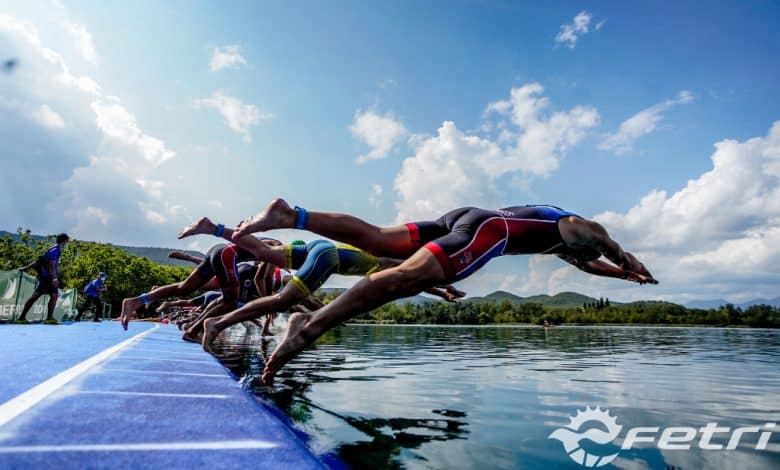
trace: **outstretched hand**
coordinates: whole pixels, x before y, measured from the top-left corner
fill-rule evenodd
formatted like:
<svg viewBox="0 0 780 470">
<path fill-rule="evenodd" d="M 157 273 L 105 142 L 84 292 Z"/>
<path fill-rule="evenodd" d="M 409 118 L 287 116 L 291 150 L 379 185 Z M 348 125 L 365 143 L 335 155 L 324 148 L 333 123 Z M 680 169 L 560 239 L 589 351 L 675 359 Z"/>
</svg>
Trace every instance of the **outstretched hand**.
<svg viewBox="0 0 780 470">
<path fill-rule="evenodd" d="M 659 284 L 659 281 L 658 281 L 650 275 L 641 274 L 636 272 L 629 271 L 625 271 L 626 275 L 625 279 L 629 281 L 639 283 L 640 285 L 649 284 Z"/>
<path fill-rule="evenodd" d="M 451 285 L 447 285 L 446 287 L 445 285 L 445 290 L 450 294 L 456 298 L 461 298 L 465 296 L 466 292 L 458 290 L 458 289 Z"/>
</svg>

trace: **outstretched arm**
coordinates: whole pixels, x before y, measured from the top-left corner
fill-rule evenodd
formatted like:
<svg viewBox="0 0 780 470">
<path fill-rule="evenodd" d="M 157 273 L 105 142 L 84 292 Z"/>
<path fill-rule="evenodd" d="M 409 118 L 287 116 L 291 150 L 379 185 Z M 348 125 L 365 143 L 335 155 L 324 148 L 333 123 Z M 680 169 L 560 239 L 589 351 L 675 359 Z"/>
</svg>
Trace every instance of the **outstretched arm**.
<svg viewBox="0 0 780 470">
<path fill-rule="evenodd" d="M 445 300 L 449 302 L 457 302 L 457 300 L 460 296 L 454 294 L 448 290 L 432 287 L 434 288 L 425 289 L 424 292 L 440 297 Z"/>
<path fill-rule="evenodd" d="M 630 253 L 623 250 L 619 244 L 609 236 L 605 228 L 596 222 L 569 216 L 569 219 L 559 221 L 559 228 L 566 244 L 575 247 L 588 247 L 597 251 L 603 255 L 615 265 L 608 268 L 602 266 L 603 262 L 585 266 L 591 262 L 583 261 L 574 264 L 570 259 L 562 258 L 583 270 L 590 269 L 589 273 L 599 275 L 611 277 L 617 277 L 643 283 L 658 283 L 642 263 Z M 626 277 L 614 275 L 613 269 L 617 269 L 626 273 Z M 582 268 L 577 264 L 583 264 Z M 632 272 L 634 276 L 627 274 Z"/>
<path fill-rule="evenodd" d="M 636 272 L 624 270 L 605 262 L 599 260 L 583 261 L 575 257 L 566 255 L 557 255 L 563 260 L 573 265 L 579 269 L 590 274 L 606 277 L 610 277 L 623 279 L 641 284 L 649 283 L 656 284 L 659 282 L 650 276 L 647 276 Z"/>
<path fill-rule="evenodd" d="M 200 264 L 204 259 L 197 257 L 178 251 L 173 251 L 169 253 L 168 257 L 174 259 L 178 259 L 183 261 L 187 261 L 191 262 L 195 264 Z"/>
</svg>

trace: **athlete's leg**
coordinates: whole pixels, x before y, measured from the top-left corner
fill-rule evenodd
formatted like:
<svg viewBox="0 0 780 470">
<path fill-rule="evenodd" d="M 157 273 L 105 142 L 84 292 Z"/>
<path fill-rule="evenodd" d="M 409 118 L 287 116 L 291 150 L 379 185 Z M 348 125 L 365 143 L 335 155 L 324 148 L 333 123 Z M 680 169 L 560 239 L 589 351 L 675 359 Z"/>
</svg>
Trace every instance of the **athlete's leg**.
<svg viewBox="0 0 780 470">
<path fill-rule="evenodd" d="M 205 321 L 203 325 L 204 331 L 202 342 L 204 350 L 211 352 L 211 344 L 218 335 L 225 329 L 233 325 L 286 309 L 293 305 L 305 296 L 303 292 L 293 283 L 288 283 L 280 293 L 254 300 L 228 314 L 222 316 L 218 318 L 211 318 Z"/>
<path fill-rule="evenodd" d="M 266 365 L 263 375 L 263 383 L 270 383 L 278 370 L 328 330 L 358 314 L 369 311 L 393 300 L 419 293 L 424 289 L 447 281 L 445 273 L 436 257 L 426 249 L 421 249 L 399 266 L 367 276 L 326 306 L 312 314 L 296 313 L 289 320 L 287 333 L 283 341 L 277 348 Z"/>
<path fill-rule="evenodd" d="M 303 223 L 305 229 L 332 239 L 353 245 L 377 256 L 385 256 L 406 258 L 419 247 L 414 246 L 409 228 L 405 225 L 384 228 L 376 226 L 356 217 L 345 214 L 307 211 L 307 219 Z M 296 219 L 298 212 L 281 199 L 276 199 L 262 212 L 241 222 L 234 233 L 234 238 L 237 239 L 247 234 L 279 228 L 296 228 Z"/>
<path fill-rule="evenodd" d="M 185 296 L 203 286 L 208 279 L 203 280 L 198 270 L 194 270 L 184 281 L 177 283 L 155 288 L 150 292 L 137 297 L 127 298 L 122 301 L 122 311 L 120 315 L 120 320 L 124 329 L 126 330 L 128 322 L 138 308 L 153 301 L 172 296 Z"/>
<path fill-rule="evenodd" d="M 46 320 L 50 321 L 54 320 L 54 312 L 58 298 L 58 292 L 56 288 L 49 294 L 48 311 Z"/>
</svg>

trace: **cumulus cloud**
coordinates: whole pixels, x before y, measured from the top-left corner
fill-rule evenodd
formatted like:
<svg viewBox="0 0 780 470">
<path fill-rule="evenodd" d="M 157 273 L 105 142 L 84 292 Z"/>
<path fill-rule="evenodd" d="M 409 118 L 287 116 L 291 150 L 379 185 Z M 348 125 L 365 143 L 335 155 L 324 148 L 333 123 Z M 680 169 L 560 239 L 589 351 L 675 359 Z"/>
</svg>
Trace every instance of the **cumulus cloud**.
<svg viewBox="0 0 780 470">
<path fill-rule="evenodd" d="M 168 149 L 162 140 L 144 134 L 138 126 L 135 117 L 122 105 L 112 101 L 96 100 L 90 105 L 96 116 L 96 125 L 106 136 L 115 139 L 124 144 L 135 146 L 140 154 L 155 166 L 175 156 L 175 152 Z"/>
<path fill-rule="evenodd" d="M 61 129 L 65 127 L 65 122 L 62 116 L 46 104 L 35 106 L 31 104 L 21 102 L 17 100 L 5 98 L 0 95 L 0 108 L 16 112 L 25 116 L 39 125 L 46 128 L 53 129 Z"/>
<path fill-rule="evenodd" d="M 499 123 L 481 126 L 484 131 L 495 129 L 499 133 L 494 137 L 465 133 L 452 122 L 444 122 L 435 136 L 416 136 L 409 141 L 414 147 L 414 155 L 404 160 L 402 167 L 395 179 L 394 188 L 397 194 L 398 222 L 431 218 L 456 207 L 466 205 L 496 206 L 502 203 L 496 180 L 505 175 L 511 175 L 513 181 L 528 188 L 533 178 L 547 177 L 557 170 L 567 151 L 581 141 L 587 131 L 599 123 L 599 113 L 592 106 L 577 106 L 568 111 L 548 113 L 549 99 L 541 95 L 543 88 L 538 82 L 511 89 L 509 99 L 491 103 L 486 107 L 485 118 L 499 117 Z"/>
<path fill-rule="evenodd" d="M 614 298 L 646 298 L 651 295 L 678 301 L 699 298 L 725 298 L 740 301 L 762 296 L 776 296 L 780 278 L 780 120 L 772 125 L 766 136 L 753 138 L 744 141 L 724 140 L 716 143 L 710 170 L 689 181 L 686 186 L 671 194 L 658 190 L 650 191 L 625 213 L 604 212 L 594 216 L 625 249 L 635 253 L 662 283 L 650 290 L 601 279 L 579 276 L 576 270 L 559 278 L 551 288 L 553 292 L 574 289 L 586 282 L 596 292 L 604 292 Z"/>
<path fill-rule="evenodd" d="M 106 239 L 119 243 L 152 241 L 171 229 L 165 225 L 138 233 L 137 222 L 149 217 L 148 207 L 155 210 L 170 222 L 170 215 L 181 211 L 181 207 L 174 204 L 166 187 L 149 176 L 159 171 L 158 166 L 175 155 L 163 140 L 146 134 L 141 128 L 134 114 L 124 106 L 119 98 L 105 94 L 102 87 L 92 78 L 72 72 L 63 55 L 44 44 L 36 26 L 6 13 L 0 13 L 0 31 L 19 56 L 24 57 L 24 69 L 3 90 L 2 106 L 12 102 L 16 107 L 10 117 L 0 112 L 0 136 L 4 142 L 4 154 L 10 163 L 3 175 L 1 193 L 0 213 L 4 220 L 16 221 L 39 231 L 70 231 L 76 236 L 92 239 Z M 66 40 L 58 43 L 58 47 L 71 47 L 82 54 L 86 51 L 78 45 Z M 84 26 L 72 29 L 82 38 L 92 38 Z M 51 25 L 56 29 L 69 22 L 67 18 L 58 18 Z M 35 207 L 32 211 L 27 201 L 34 201 Z"/>
<path fill-rule="evenodd" d="M 513 131 L 507 128 L 502 129 L 498 140 L 505 141 L 514 141 L 514 146 L 502 154 L 494 154 L 495 158 L 486 159 L 483 163 L 485 170 L 496 176 L 511 172 L 522 171 L 529 174 L 546 177 L 558 169 L 560 161 L 567 151 L 581 140 L 588 130 L 599 124 L 600 116 L 596 109 L 590 106 L 577 106 L 567 112 L 556 112 L 549 116 L 545 116 L 544 111 L 549 105 L 549 99 L 540 95 L 544 89 L 538 82 L 511 89 L 510 99 L 489 104 L 485 113 L 493 112 L 509 116 L 519 131 Z"/>
<path fill-rule="evenodd" d="M 64 23 L 66 29 L 72 36 L 76 47 L 80 52 L 85 61 L 93 65 L 98 65 L 98 59 L 96 49 L 91 34 L 84 25 L 75 23 L 66 20 Z"/>
<path fill-rule="evenodd" d="M 371 148 L 368 154 L 357 156 L 356 163 L 361 164 L 371 160 L 381 159 L 386 157 L 391 149 L 407 135 L 407 131 L 403 125 L 394 119 L 392 115 L 388 114 L 383 116 L 371 111 L 363 112 L 357 111 L 353 122 L 349 127 L 351 134 Z"/>
<path fill-rule="evenodd" d="M 369 204 L 373 207 L 378 207 L 381 201 L 381 197 L 383 190 L 382 186 L 378 184 L 373 184 L 370 192 L 368 200 Z"/>
<path fill-rule="evenodd" d="M 247 60 L 240 54 L 240 45 L 227 45 L 215 47 L 209 65 L 209 70 L 212 72 L 228 68 L 237 68 L 242 65 L 247 65 Z"/>
<path fill-rule="evenodd" d="M 591 32 L 590 25 L 592 18 L 592 14 L 586 11 L 582 11 L 576 15 L 571 23 L 561 24 L 559 33 L 555 37 L 555 41 L 557 45 L 564 45 L 572 49 L 574 49 L 579 38 L 588 33 Z M 606 21 L 602 20 L 591 30 L 595 31 L 599 31 Z"/>
<path fill-rule="evenodd" d="M 660 123 L 664 118 L 663 113 L 675 106 L 682 104 L 687 104 L 693 102 L 695 97 L 688 91 L 684 90 L 679 92 L 676 98 L 663 101 L 641 111 L 621 123 L 617 132 L 612 133 L 607 135 L 598 146 L 603 150 L 612 151 L 616 154 L 621 155 L 629 152 L 632 150 L 634 142 L 639 138 L 655 131 Z"/>
<path fill-rule="evenodd" d="M 33 115 L 38 122 L 43 126 L 55 129 L 60 129 L 65 127 L 65 122 L 61 115 L 53 110 L 47 105 L 43 104 L 37 110 L 33 111 Z"/>
<path fill-rule="evenodd" d="M 251 139 L 250 128 L 259 124 L 261 121 L 273 118 L 273 114 L 261 112 L 261 110 L 255 106 L 250 104 L 245 104 L 236 98 L 216 91 L 211 97 L 199 99 L 195 101 L 195 106 L 214 109 L 220 113 L 230 128 L 235 132 L 243 136 L 242 140 L 246 143 L 250 143 Z"/>
</svg>

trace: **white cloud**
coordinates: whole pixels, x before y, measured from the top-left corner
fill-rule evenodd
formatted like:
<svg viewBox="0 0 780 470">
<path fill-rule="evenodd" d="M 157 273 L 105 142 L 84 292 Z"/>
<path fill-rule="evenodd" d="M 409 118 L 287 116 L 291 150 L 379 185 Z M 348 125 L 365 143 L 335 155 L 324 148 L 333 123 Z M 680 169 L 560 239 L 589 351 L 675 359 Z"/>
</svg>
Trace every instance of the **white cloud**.
<svg viewBox="0 0 780 470">
<path fill-rule="evenodd" d="M 0 97 L 0 107 L 12 111 L 16 112 L 27 117 L 35 122 L 39 125 L 51 129 L 61 129 L 65 127 L 65 123 L 62 116 L 47 105 L 43 104 L 39 106 L 36 106 L 16 100 Z"/>
<path fill-rule="evenodd" d="M 599 145 L 599 149 L 610 151 L 620 155 L 630 152 L 633 147 L 633 143 L 639 138 L 656 130 L 659 124 L 663 119 L 663 113 L 677 105 L 691 103 L 694 99 L 693 95 L 688 91 L 684 90 L 679 92 L 676 98 L 663 101 L 641 111 L 621 123 L 617 132 L 607 135 Z"/>
<path fill-rule="evenodd" d="M 410 141 L 415 147 L 415 155 L 407 158 L 395 179 L 394 188 L 398 196 L 398 222 L 436 217 L 451 209 L 466 205 L 493 207 L 501 203 L 496 179 L 511 174 L 513 183 L 529 189 L 532 178 L 547 177 L 557 170 L 567 151 L 581 141 L 587 131 L 599 123 L 599 114 L 595 108 L 588 106 L 576 106 L 570 110 L 546 114 L 550 99 L 540 96 L 544 88 L 536 82 L 511 89 L 510 99 L 490 103 L 486 108 L 485 117 L 509 118 L 509 122 L 501 121 L 495 125 L 484 125 L 481 129 L 495 129 L 499 132 L 495 139 L 463 132 L 452 122 L 444 122 L 436 136 L 425 137 L 415 136 Z"/>
<path fill-rule="evenodd" d="M 273 118 L 273 114 L 261 112 L 256 106 L 245 104 L 236 98 L 216 91 L 210 98 L 203 98 L 195 101 L 195 106 L 215 109 L 221 114 L 231 129 L 235 132 L 242 135 L 245 143 L 251 143 L 250 127 L 260 124 L 260 121 Z"/>
<path fill-rule="evenodd" d="M 208 202 L 208 206 L 209 205 L 216 208 L 222 208 L 223 206 L 222 202 L 218 200 L 211 200 L 209 201 Z"/>
<path fill-rule="evenodd" d="M 549 116 L 543 114 L 549 103 L 549 98 L 539 96 L 543 91 L 543 87 L 538 83 L 531 83 L 511 90 L 510 100 L 490 103 L 485 111 L 488 115 L 493 112 L 510 117 L 512 122 L 519 128 L 519 132 L 513 132 L 505 127 L 499 135 L 499 141 L 509 141 L 514 139 L 515 145 L 502 154 L 495 154 L 482 162 L 485 170 L 496 176 L 511 172 L 521 171 L 528 174 L 546 177 L 558 169 L 561 160 L 568 150 L 579 142 L 588 130 L 598 125 L 600 117 L 596 109 L 590 106 L 577 106 L 566 112 L 556 112 Z"/>
<path fill-rule="evenodd" d="M 371 191 L 368 198 L 369 204 L 373 207 L 378 207 L 381 201 L 381 196 L 383 192 L 382 186 L 378 184 L 372 184 Z"/>
<path fill-rule="evenodd" d="M 572 49 L 574 49 L 579 38 L 591 31 L 589 27 L 592 18 L 592 14 L 586 11 L 582 11 L 576 15 L 571 23 L 561 25 L 559 33 L 556 35 L 555 40 L 556 44 L 562 44 Z M 601 29 L 605 22 L 604 19 L 597 24 L 593 30 L 597 31 Z"/>
<path fill-rule="evenodd" d="M 44 104 L 37 109 L 33 113 L 34 118 L 43 126 L 55 129 L 60 129 L 65 127 L 65 122 L 61 115 L 54 111 L 48 106 Z"/>
<path fill-rule="evenodd" d="M 145 218 L 148 222 L 155 224 L 163 224 L 168 220 L 164 216 L 154 209 L 144 208 L 143 210 Z"/>
<path fill-rule="evenodd" d="M 388 88 L 397 86 L 398 82 L 392 79 L 387 79 L 380 81 L 378 84 L 381 89 L 386 89 Z"/>
<path fill-rule="evenodd" d="M 84 25 L 75 23 L 69 21 L 65 21 L 64 25 L 67 31 L 72 35 L 76 48 L 80 51 L 82 56 L 85 61 L 93 65 L 98 65 L 98 59 L 96 49 L 92 40 L 91 33 L 86 29 Z"/>
<path fill-rule="evenodd" d="M 575 269 L 551 286 L 552 292 L 581 288 L 585 281 L 590 292 L 603 292 L 613 298 L 646 298 L 653 295 L 668 299 L 726 298 L 737 302 L 763 296 L 776 297 L 780 278 L 780 121 L 776 121 L 765 137 L 757 137 L 745 141 L 725 140 L 716 143 L 712 158 L 712 168 L 671 195 L 663 191 L 651 191 L 625 213 L 605 212 L 594 216 L 625 249 L 635 253 L 662 283 L 651 290 L 629 284 L 580 275 Z"/>
<path fill-rule="evenodd" d="M 403 125 L 394 119 L 392 115 L 388 114 L 383 116 L 371 111 L 363 112 L 357 111 L 355 115 L 353 123 L 348 127 L 353 136 L 368 145 L 371 149 L 368 154 L 358 156 L 355 161 L 359 164 L 372 160 L 385 158 L 391 149 L 407 135 L 407 131 Z"/>
<path fill-rule="evenodd" d="M 88 216 L 96 218 L 104 227 L 111 221 L 112 216 L 106 209 L 90 206 L 86 208 L 86 213 Z"/>
<path fill-rule="evenodd" d="M 138 233 L 138 221 L 150 218 L 160 221 L 146 210 L 150 207 L 164 218 L 184 211 L 167 188 L 149 176 L 158 172 L 157 165 L 175 155 L 162 140 L 145 134 L 133 114 L 122 105 L 119 98 L 105 94 L 102 87 L 93 78 L 72 73 L 62 54 L 44 45 L 36 26 L 5 13 L 0 13 L 0 32 L 18 56 L 23 57 L 23 68 L 17 76 L 25 79 L 10 81 L 3 91 L 7 97 L 0 105 L 13 104 L 18 112 L 18 118 L 5 122 L 14 126 L 4 150 L 10 158 L 28 158 L 36 165 L 46 165 L 47 171 L 37 179 L 42 199 L 37 201 L 39 216 L 26 215 L 30 210 L 19 211 L 5 204 L 0 204 L 3 218 L 16 219 L 36 230 L 67 230 L 75 235 L 121 243 L 153 241 L 161 234 L 171 232 L 170 228 L 162 225 Z M 22 165 L 11 165 L 6 174 L 16 206 L 25 207 L 21 200 L 24 196 L 27 179 Z M 68 22 L 68 18 L 54 18 L 48 25 L 58 32 Z M 88 31 L 84 27 L 74 29 L 82 38 L 88 37 Z M 58 47 L 73 47 L 72 41 L 58 42 Z M 76 44 L 76 52 L 86 52 Z M 65 13 L 55 11 L 60 16 Z"/>
<path fill-rule="evenodd" d="M 55 65 L 57 69 L 56 79 L 63 84 L 73 86 L 83 92 L 93 95 L 101 95 L 102 91 L 96 82 L 90 78 L 85 76 L 75 76 L 70 71 L 61 55 L 49 48 L 43 46 L 37 28 L 30 24 L 4 13 L 0 13 L 0 31 L 23 38 L 38 56 L 50 64 Z"/>
<path fill-rule="evenodd" d="M 96 125 L 105 135 L 127 145 L 135 146 L 138 151 L 144 158 L 155 166 L 175 156 L 175 152 L 166 148 L 165 143 L 161 140 L 144 134 L 138 126 L 135 117 L 123 106 L 114 102 L 96 100 L 90 105 L 96 116 Z"/>
<path fill-rule="evenodd" d="M 212 72 L 227 68 L 236 68 L 242 65 L 246 65 L 247 61 L 240 53 L 240 45 L 227 45 L 215 47 L 209 65 L 209 70 Z"/>
<path fill-rule="evenodd" d="M 158 199 L 162 197 L 162 191 L 166 188 L 167 184 L 161 181 L 152 180 L 141 178 L 134 180 L 151 196 Z"/>
<path fill-rule="evenodd" d="M 394 188 L 398 196 L 396 204 L 398 211 L 397 222 L 402 223 L 411 220 L 424 220 L 439 216 L 445 212 L 460 206 L 477 204 L 497 199 L 491 178 L 477 162 L 502 153 L 501 148 L 493 142 L 476 136 L 467 135 L 458 129 L 454 123 L 449 121 L 443 123 L 436 136 L 423 140 L 415 150 L 415 155 L 404 160 L 402 167 L 394 182 Z"/>
</svg>

